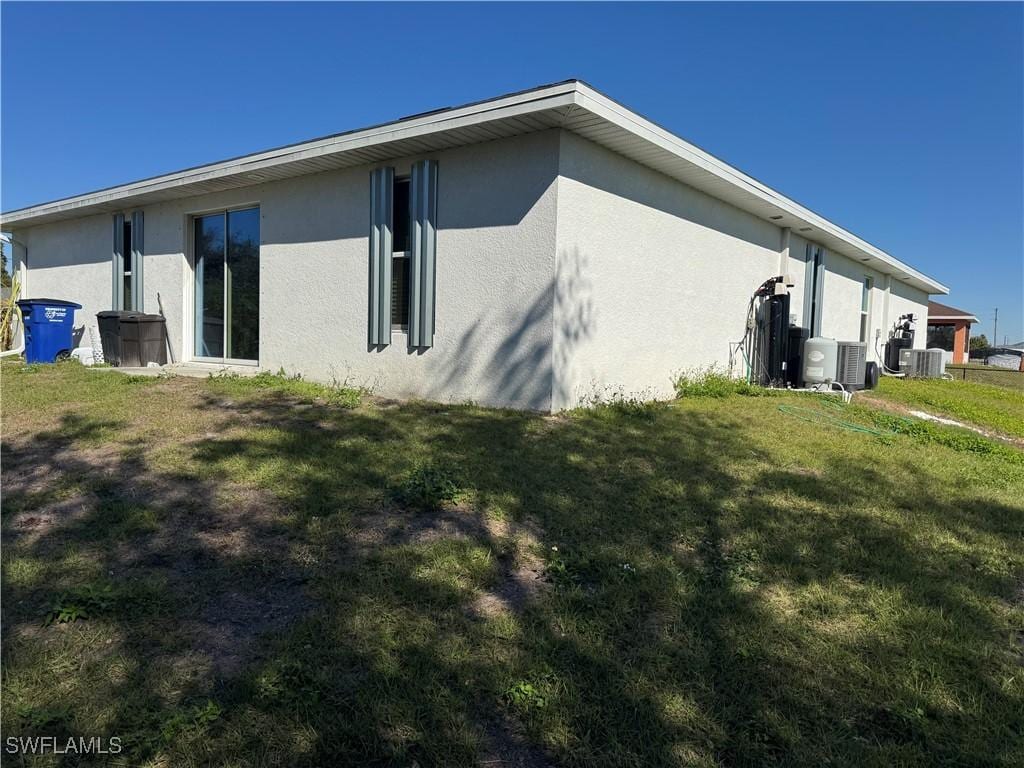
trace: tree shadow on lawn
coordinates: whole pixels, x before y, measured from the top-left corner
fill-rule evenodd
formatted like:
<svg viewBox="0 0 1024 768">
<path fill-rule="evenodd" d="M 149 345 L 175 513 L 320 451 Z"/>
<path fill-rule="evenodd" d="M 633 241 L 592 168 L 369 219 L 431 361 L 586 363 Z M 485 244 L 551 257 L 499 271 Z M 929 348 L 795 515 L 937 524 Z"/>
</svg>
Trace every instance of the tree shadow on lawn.
<svg viewBox="0 0 1024 768">
<path fill-rule="evenodd" d="M 751 444 L 743 416 L 674 408 L 632 415 L 605 409 L 562 418 L 426 404 L 346 410 L 270 396 L 227 403 L 211 397 L 198 406 L 224 412 L 217 432 L 161 456 L 139 446 L 94 456 L 84 447 L 101 424 L 66 422 L 67 430 L 5 445 L 5 480 L 43 465 L 56 476 L 89 479 L 84 508 L 27 538 L 16 517 L 52 507 L 52 496 L 14 493 L 17 516 L 5 515 L 4 534 L 18 557 L 43 560 L 72 548 L 88 551 L 97 566 L 82 572 L 57 556 L 36 581 L 5 580 L 5 673 L 21 706 L 47 674 L 27 671 L 56 656 L 62 632 L 73 654 L 98 653 L 86 643 L 90 625 L 104 625 L 115 642 L 62 686 L 94 685 L 90 704 L 72 694 L 61 727 L 70 732 L 130 733 L 130 763 L 167 753 L 175 764 L 376 764 L 467 765 L 494 759 L 509 765 L 644 765 L 931 761 L 1000 762 L 1020 751 L 1021 689 L 998 684 L 1000 640 L 1007 638 L 1006 620 L 991 605 L 1012 595 L 1014 572 L 980 558 L 977 540 L 1009 547 L 1021 542 L 1021 509 L 927 491 L 934 478 L 912 467 L 893 479 L 882 464 L 851 466 L 838 454 L 817 474 L 774 469 L 770 448 Z M 469 491 L 454 509 L 438 512 L 406 510 L 392 494 L 406 472 L 421 459 L 453 472 Z M 53 592 L 86 579 L 111 583 L 120 599 L 113 609 L 78 624 L 38 628 Z M 546 586 L 510 610 L 486 617 L 472 610 L 481 594 L 499 590 L 520 559 L 542 558 Z M 963 551 L 955 557 L 921 529 L 958 536 Z M 32 712 L 16 723 L 23 733 L 32 724 Z"/>
</svg>

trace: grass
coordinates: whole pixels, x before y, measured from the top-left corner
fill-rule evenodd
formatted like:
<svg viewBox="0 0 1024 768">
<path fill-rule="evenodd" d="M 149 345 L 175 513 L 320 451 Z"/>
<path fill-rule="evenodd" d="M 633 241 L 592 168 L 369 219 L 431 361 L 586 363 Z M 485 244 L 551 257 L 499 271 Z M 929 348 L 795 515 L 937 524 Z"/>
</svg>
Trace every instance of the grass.
<svg viewBox="0 0 1024 768">
<path fill-rule="evenodd" d="M 299 399 L 321 401 L 337 406 L 351 408 L 358 405 L 363 394 L 362 390 L 350 387 L 343 383 L 324 384 L 305 380 L 299 374 L 287 375 L 283 370 L 277 373 L 261 372 L 254 376 L 242 376 L 228 371 L 211 376 L 210 390 L 228 396 L 242 397 L 271 394 Z"/>
<path fill-rule="evenodd" d="M 686 370 L 677 374 L 673 383 L 678 398 L 693 397 L 727 397 L 738 394 L 748 396 L 767 396 L 773 393 L 769 390 L 755 385 L 743 379 L 730 376 L 726 371 L 715 366 Z"/>
<path fill-rule="evenodd" d="M 118 735 L 126 749 L 107 763 L 134 765 L 510 764 L 587 766 L 694 765 L 1021 765 L 1024 756 L 1024 468 L 1017 448 L 937 425 L 917 426 L 863 405 L 825 407 L 809 396 L 740 397 L 690 391 L 674 403 L 651 407 L 616 403 L 552 417 L 472 407 L 342 401 L 281 381 L 130 379 L 66 364 L 29 371 L 3 364 L 3 735 Z M 970 384 L 957 397 L 966 403 L 990 402 Z M 805 421 L 778 406 L 808 408 L 821 415 Z M 877 432 L 850 432 L 840 421 Z M 28 765 L 56 765 L 39 756 Z"/>
<path fill-rule="evenodd" d="M 891 377 L 883 377 L 876 393 L 884 398 L 911 408 L 946 417 L 1013 437 L 1024 438 L 1024 393 L 1009 388 L 972 382 L 937 379 L 902 379 Z"/>
</svg>

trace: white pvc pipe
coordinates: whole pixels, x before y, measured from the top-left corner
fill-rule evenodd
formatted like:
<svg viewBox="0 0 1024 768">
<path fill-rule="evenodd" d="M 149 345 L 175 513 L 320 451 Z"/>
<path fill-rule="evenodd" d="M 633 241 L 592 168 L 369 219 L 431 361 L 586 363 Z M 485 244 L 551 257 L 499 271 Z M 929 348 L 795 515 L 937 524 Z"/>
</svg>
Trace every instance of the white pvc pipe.
<svg viewBox="0 0 1024 768">
<path fill-rule="evenodd" d="M 15 314 L 20 324 L 22 325 L 21 342 L 16 348 L 2 352 L 0 352 L 0 359 L 8 357 L 23 354 L 25 347 L 25 335 L 23 322 L 19 310 Z M 12 327 L 12 333 L 13 331 L 13 325 Z"/>
<path fill-rule="evenodd" d="M 19 345 L 19 346 L 11 350 L 0 352 L 0 358 L 3 358 L 22 354 L 24 351 L 24 340 Z"/>
</svg>

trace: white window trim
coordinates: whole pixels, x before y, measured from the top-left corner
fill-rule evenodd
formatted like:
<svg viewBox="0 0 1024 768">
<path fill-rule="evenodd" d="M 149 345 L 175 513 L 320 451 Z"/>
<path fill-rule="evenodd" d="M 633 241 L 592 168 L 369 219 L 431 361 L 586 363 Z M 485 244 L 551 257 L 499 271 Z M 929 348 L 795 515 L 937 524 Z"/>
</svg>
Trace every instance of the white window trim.
<svg viewBox="0 0 1024 768">
<path fill-rule="evenodd" d="M 862 282 L 862 297 L 860 315 L 860 328 L 861 342 L 870 343 L 871 327 L 871 317 L 873 305 L 873 294 L 875 285 L 873 276 L 864 274 Z"/>
</svg>

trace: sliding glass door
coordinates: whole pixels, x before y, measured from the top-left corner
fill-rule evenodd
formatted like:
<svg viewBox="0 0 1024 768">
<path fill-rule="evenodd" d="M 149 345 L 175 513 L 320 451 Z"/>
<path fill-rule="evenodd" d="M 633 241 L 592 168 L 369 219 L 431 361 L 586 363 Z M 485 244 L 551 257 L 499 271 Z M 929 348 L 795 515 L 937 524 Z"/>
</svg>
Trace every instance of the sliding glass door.
<svg viewBox="0 0 1024 768">
<path fill-rule="evenodd" d="M 194 219 L 195 307 L 195 354 L 197 358 L 226 362 L 257 363 L 259 355 L 259 207 L 199 216 Z"/>
</svg>

